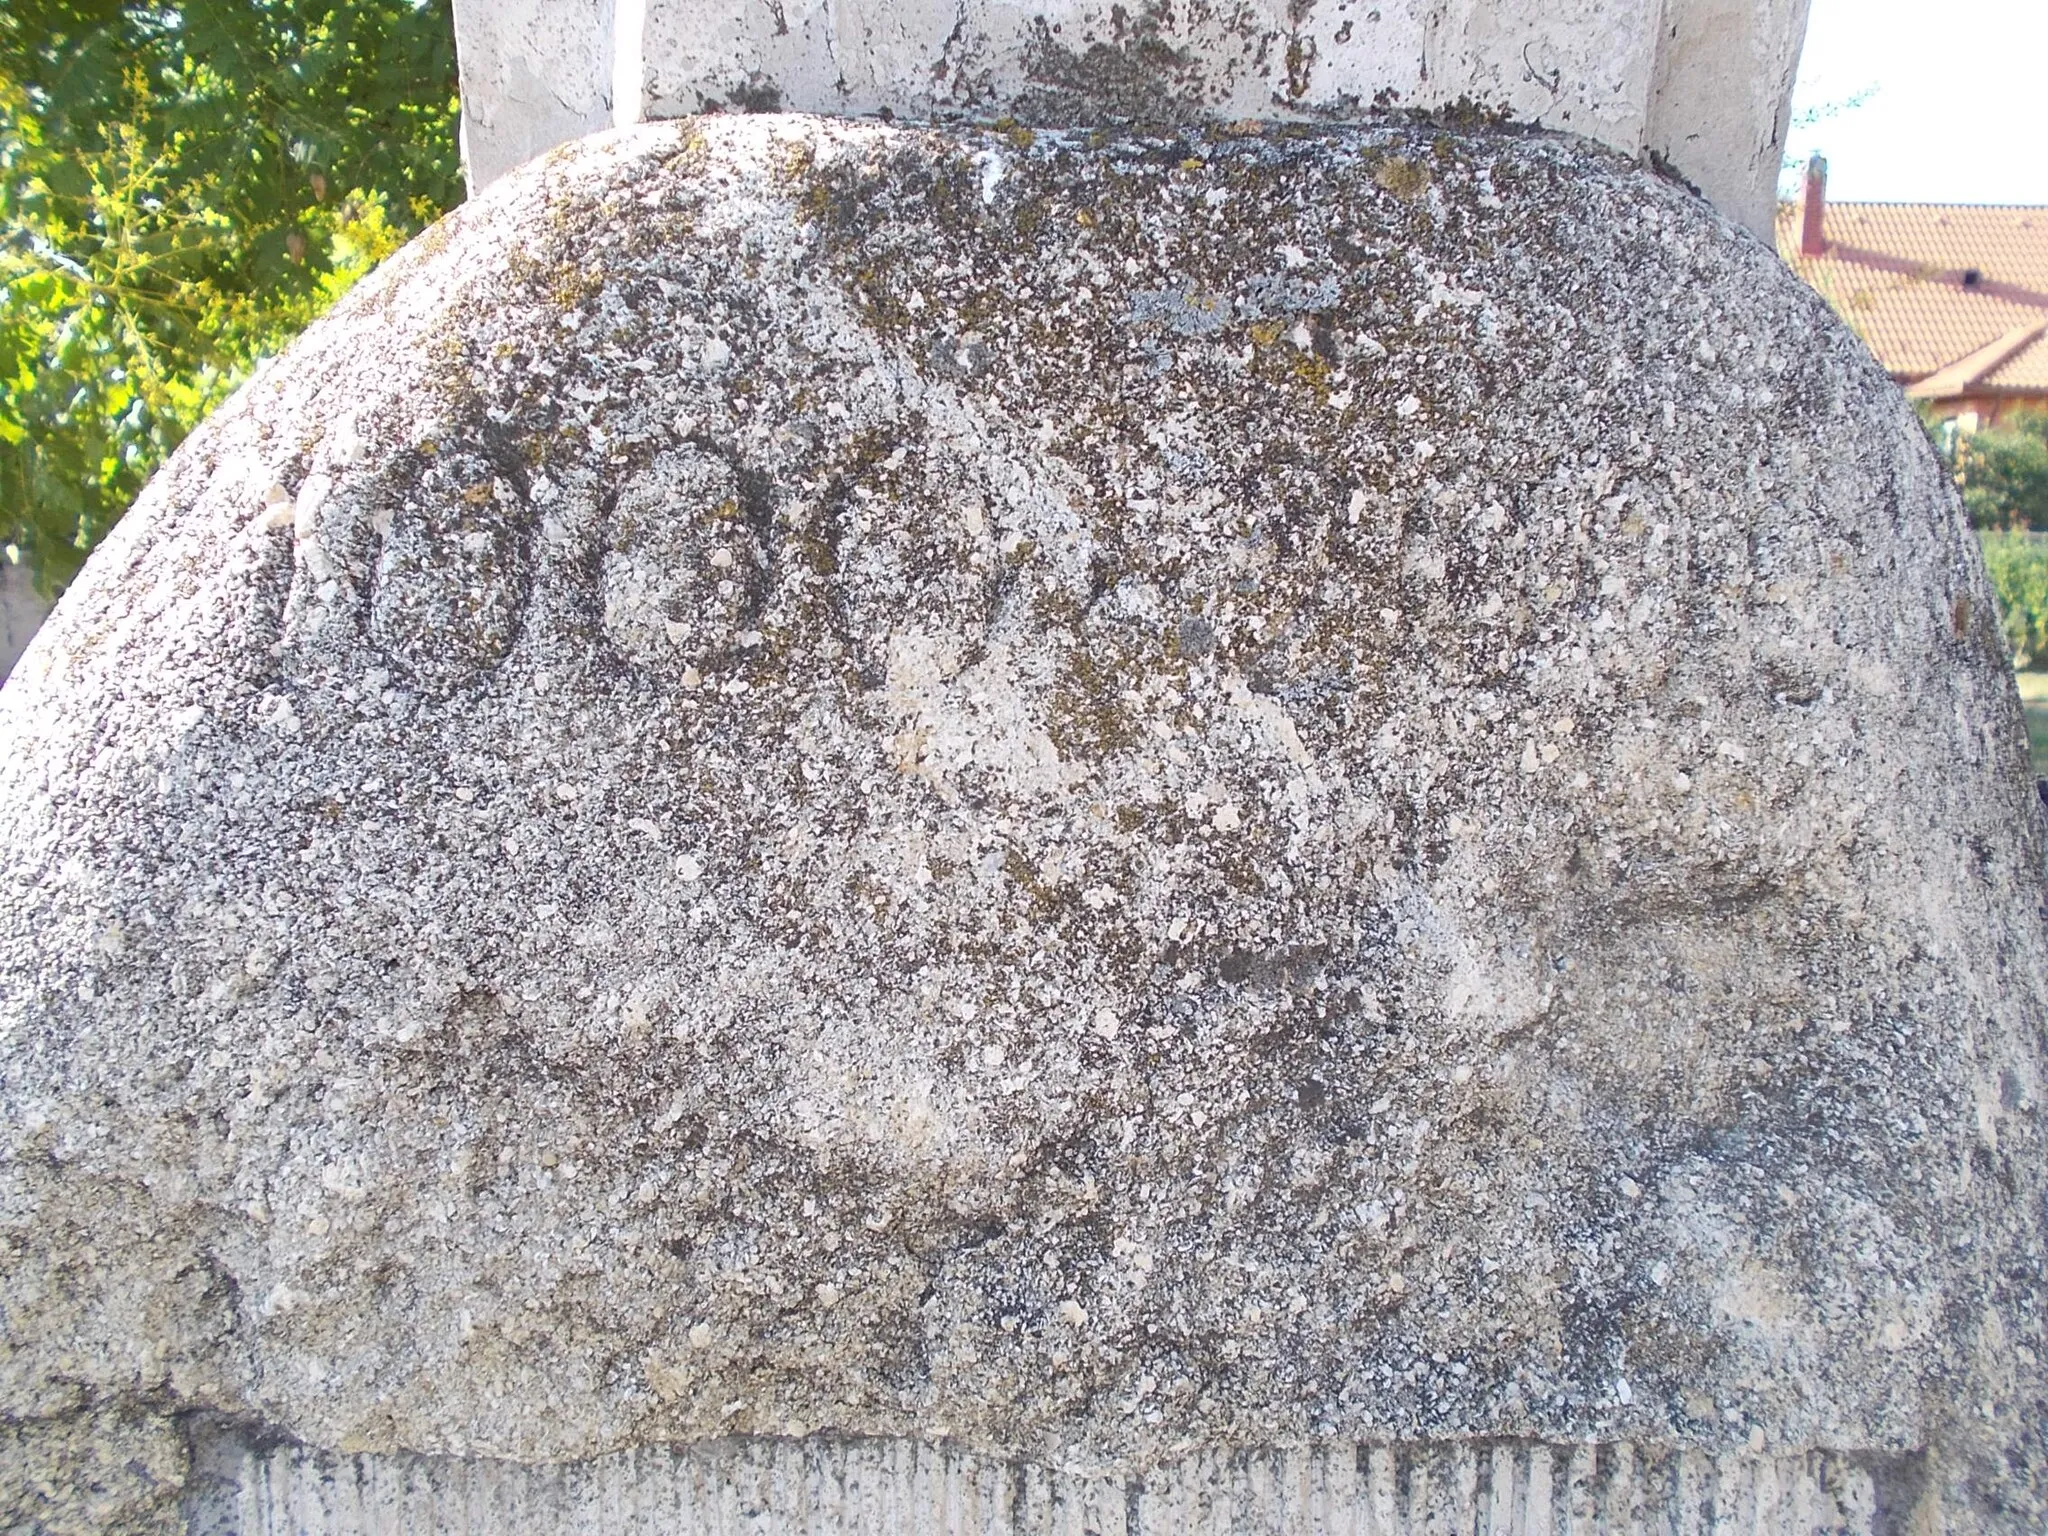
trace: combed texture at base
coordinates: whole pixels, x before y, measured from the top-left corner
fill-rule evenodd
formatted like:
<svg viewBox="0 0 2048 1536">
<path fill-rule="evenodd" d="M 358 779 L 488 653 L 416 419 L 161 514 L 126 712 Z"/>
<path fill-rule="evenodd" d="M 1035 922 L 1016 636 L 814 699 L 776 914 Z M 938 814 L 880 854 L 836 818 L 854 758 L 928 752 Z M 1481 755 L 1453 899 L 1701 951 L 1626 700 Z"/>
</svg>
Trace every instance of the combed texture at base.
<svg viewBox="0 0 2048 1536">
<path fill-rule="evenodd" d="M 1336 1445 L 1282 1452 L 1225 1452 L 1182 1459 L 1137 1476 L 1088 1476 L 903 1441 L 758 1441 L 622 1452 L 587 1463 L 537 1467 L 450 1458 L 333 1455 L 220 1440 L 205 1442 L 189 1502 L 189 1536 L 344 1536 L 384 1530 L 465 1532 L 465 1536 L 531 1536 L 625 1530 L 675 1534 L 801 1531 L 806 1536 L 1166 1536 L 1254 1532 L 1290 1536 L 1419 1536 L 1456 1531 L 1488 1536 L 1735 1530 L 1760 1536 L 1896 1530 L 1920 1492 L 1917 1464 L 1812 1453 L 1781 1456 L 1640 1451 L 1627 1443 L 1573 1446 L 1478 1442 L 1417 1446 Z"/>
</svg>

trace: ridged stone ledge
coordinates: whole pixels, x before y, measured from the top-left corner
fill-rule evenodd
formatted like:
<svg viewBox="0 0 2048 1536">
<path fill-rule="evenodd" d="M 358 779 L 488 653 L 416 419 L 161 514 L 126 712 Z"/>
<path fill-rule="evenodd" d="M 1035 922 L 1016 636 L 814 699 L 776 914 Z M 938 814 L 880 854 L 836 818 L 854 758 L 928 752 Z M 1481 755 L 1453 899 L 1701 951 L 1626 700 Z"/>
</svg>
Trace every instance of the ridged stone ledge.
<svg viewBox="0 0 2048 1536">
<path fill-rule="evenodd" d="M 1553 1445 L 1503 1441 L 1401 1446 L 1347 1446 L 1197 1456 L 1141 1478 L 1104 1477 L 970 1455 L 907 1440 L 736 1440 L 684 1448 L 643 1449 L 576 1463 L 534 1466 L 490 1460 L 402 1455 L 340 1455 L 225 1436 L 201 1440 L 187 1510 L 190 1536 L 341 1536 L 390 1531 L 464 1532 L 466 1536 L 600 1532 L 791 1536 L 1036 1533 L 1052 1536 L 1163 1536 L 1167 1533 L 1313 1533 L 1317 1536 L 1557 1536 L 1614 1533 L 1782 1536 L 1880 1532 L 1906 1526 L 1919 1482 L 1919 1459 L 1815 1452 L 1722 1456 L 1617 1443 Z"/>
</svg>

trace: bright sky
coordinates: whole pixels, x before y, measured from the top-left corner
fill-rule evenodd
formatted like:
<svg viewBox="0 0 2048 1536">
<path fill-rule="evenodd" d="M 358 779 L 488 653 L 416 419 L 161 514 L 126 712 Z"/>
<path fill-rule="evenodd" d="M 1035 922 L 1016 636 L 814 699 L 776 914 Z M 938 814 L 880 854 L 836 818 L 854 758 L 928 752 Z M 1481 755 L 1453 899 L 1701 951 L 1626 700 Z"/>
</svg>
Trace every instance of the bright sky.
<svg viewBox="0 0 2048 1536">
<path fill-rule="evenodd" d="M 1851 201 L 1922 201 L 2048 204 L 2048 0 L 1814 0 L 1795 93 L 1787 154 L 1801 166 L 1816 149 L 1829 159 L 1829 198 Z M 1788 169 L 1781 192 L 1794 195 L 1801 173 Z"/>
</svg>

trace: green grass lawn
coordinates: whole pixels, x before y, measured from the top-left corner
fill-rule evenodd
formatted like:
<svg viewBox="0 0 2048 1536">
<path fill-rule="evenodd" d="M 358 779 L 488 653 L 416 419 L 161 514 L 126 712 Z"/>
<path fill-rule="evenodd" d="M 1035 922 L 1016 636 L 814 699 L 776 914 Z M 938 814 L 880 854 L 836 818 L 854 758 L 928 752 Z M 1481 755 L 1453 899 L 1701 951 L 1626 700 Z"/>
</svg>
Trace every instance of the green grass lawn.
<svg viewBox="0 0 2048 1536">
<path fill-rule="evenodd" d="M 2048 671 L 2021 671 L 2016 674 L 2020 695 L 2024 708 L 2035 771 L 2038 776 L 2048 777 Z"/>
</svg>

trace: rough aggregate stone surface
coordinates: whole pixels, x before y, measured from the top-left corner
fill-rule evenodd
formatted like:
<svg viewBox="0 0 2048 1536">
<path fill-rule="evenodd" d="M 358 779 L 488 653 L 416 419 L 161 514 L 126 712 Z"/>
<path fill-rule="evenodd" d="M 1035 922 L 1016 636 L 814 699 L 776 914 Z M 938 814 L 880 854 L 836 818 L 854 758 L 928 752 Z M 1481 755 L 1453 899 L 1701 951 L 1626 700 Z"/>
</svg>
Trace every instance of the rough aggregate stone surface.
<svg viewBox="0 0 2048 1536">
<path fill-rule="evenodd" d="M 327 1450 L 562 1461 L 719 1437 L 898 1436 L 1063 1464 L 1144 1469 L 1203 1448 L 1492 1438 L 1859 1456 L 1955 1530 L 2041 1528 L 2043 829 L 1988 585 L 1952 494 L 1897 389 L 1771 253 L 1682 189 L 1581 141 L 1434 126 L 1041 133 L 756 116 L 650 126 L 581 143 L 511 177 L 396 257 L 195 434 L 92 563 L 0 696 L 0 1378 L 6 1519 L 61 1529 L 155 1528 L 187 1476 L 176 1428 L 199 1414 Z"/>
</svg>

